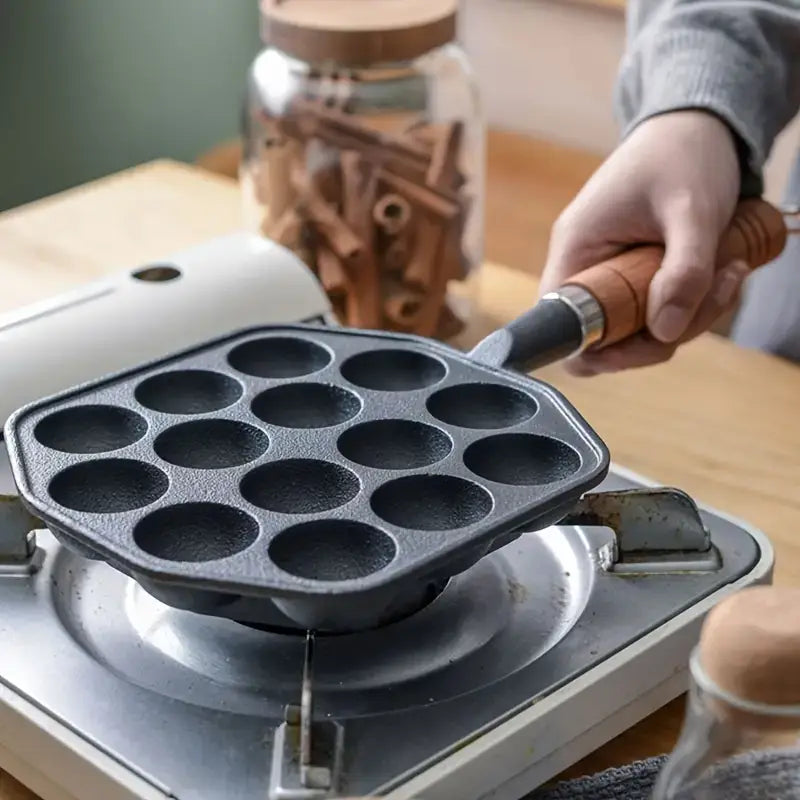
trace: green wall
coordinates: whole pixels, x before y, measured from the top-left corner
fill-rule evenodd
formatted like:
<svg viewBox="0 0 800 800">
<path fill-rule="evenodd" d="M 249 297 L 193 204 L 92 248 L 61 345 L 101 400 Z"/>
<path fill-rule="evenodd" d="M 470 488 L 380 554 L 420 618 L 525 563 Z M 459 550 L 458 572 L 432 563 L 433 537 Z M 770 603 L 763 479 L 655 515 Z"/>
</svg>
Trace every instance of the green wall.
<svg viewBox="0 0 800 800">
<path fill-rule="evenodd" d="M 257 0 L 0 0 L 0 211 L 153 158 L 168 157 L 190 161 L 205 150 L 237 134 L 246 68 L 259 47 Z"/>
</svg>

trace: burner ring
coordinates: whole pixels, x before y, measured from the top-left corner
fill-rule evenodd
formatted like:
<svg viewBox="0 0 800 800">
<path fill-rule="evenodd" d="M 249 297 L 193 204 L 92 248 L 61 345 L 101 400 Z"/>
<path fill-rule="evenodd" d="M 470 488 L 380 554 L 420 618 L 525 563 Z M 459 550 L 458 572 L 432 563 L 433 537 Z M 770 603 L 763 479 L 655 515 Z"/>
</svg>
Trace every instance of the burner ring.
<svg viewBox="0 0 800 800">
<path fill-rule="evenodd" d="M 443 592 L 450 581 L 449 578 L 425 584 L 420 591 L 412 596 L 405 596 L 391 607 L 387 614 L 376 620 L 374 624 L 366 628 L 326 630 L 314 630 L 315 635 L 322 638 L 351 635 L 367 631 L 380 629 L 402 621 L 421 611 L 435 601 Z M 267 633 L 303 637 L 307 635 L 307 629 L 291 624 L 291 621 L 285 618 L 290 624 L 283 624 L 279 622 L 260 622 L 241 620 L 234 621 L 249 628 Z"/>
</svg>

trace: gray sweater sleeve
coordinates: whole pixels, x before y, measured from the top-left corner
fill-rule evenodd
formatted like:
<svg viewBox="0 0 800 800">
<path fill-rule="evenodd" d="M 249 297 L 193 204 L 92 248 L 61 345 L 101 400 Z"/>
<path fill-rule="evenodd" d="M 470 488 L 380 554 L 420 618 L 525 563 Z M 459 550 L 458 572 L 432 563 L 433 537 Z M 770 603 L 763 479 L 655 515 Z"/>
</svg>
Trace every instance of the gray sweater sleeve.
<svg viewBox="0 0 800 800">
<path fill-rule="evenodd" d="M 669 111 L 684 109 L 704 109 L 724 120 L 736 135 L 742 154 L 743 194 L 760 194 L 763 189 L 763 167 L 777 136 L 800 108 L 800 0 L 630 0 L 627 21 L 627 46 L 620 68 L 615 95 L 615 108 L 625 136 L 647 118 Z"/>
</svg>

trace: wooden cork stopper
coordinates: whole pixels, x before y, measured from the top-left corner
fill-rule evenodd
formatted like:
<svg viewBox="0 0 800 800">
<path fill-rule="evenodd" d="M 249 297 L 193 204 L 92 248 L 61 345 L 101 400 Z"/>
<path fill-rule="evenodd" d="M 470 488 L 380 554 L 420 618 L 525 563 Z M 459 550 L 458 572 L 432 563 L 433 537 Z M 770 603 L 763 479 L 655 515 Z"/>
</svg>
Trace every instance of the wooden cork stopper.
<svg viewBox="0 0 800 800">
<path fill-rule="evenodd" d="M 800 589 L 772 587 L 755 587 L 735 593 L 715 607 L 707 617 L 702 630 L 699 651 L 700 663 L 705 673 L 718 687 L 742 700 L 775 706 L 800 706 Z"/>
<path fill-rule="evenodd" d="M 333 62 L 345 66 L 362 66 L 413 59 L 455 40 L 457 0 L 261 0 L 262 37 L 267 44 L 309 63 Z"/>
</svg>

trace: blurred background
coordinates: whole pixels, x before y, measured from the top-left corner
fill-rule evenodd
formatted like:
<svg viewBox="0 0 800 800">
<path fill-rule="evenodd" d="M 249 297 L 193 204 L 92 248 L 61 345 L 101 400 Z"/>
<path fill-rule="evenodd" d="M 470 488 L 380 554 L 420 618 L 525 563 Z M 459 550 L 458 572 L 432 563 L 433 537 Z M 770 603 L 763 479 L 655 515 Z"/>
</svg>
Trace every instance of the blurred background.
<svg viewBox="0 0 800 800">
<path fill-rule="evenodd" d="M 213 158 L 237 136 L 246 68 L 259 48 L 258 0 L 0 0 L 0 211 L 145 161 L 165 157 L 191 162 L 208 157 L 224 171 L 233 169 L 231 158 Z M 511 131 L 569 148 L 564 158 L 543 158 L 528 177 L 554 187 L 553 203 L 562 205 L 615 143 L 617 134 L 611 106 L 612 87 L 624 40 L 625 0 L 462 0 L 460 37 L 478 74 L 490 126 L 496 131 Z M 800 129 L 797 121 L 778 143 L 768 174 L 768 196 L 778 197 Z M 489 147 L 515 147 L 513 140 L 495 139 Z"/>
<path fill-rule="evenodd" d="M 154 158 L 168 157 L 191 162 L 203 152 L 237 134 L 245 71 L 259 48 L 257 0 L 0 0 L 0 211 Z"/>
</svg>

